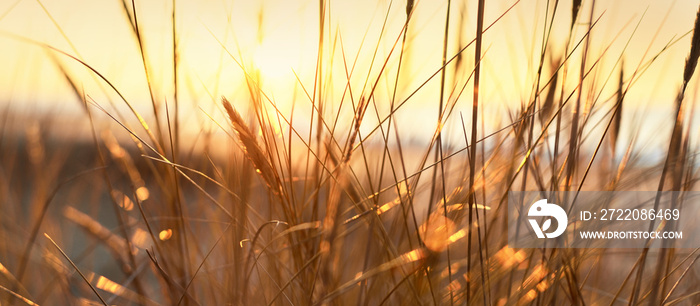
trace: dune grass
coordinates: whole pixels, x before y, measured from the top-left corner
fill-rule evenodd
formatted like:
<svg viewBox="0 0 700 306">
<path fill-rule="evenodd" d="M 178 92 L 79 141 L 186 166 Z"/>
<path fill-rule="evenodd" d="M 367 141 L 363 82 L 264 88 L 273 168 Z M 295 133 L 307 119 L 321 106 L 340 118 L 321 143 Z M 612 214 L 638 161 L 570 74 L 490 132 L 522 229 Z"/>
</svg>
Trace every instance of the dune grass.
<svg viewBox="0 0 700 306">
<path fill-rule="evenodd" d="M 152 82 L 152 56 L 147 53 L 137 1 L 122 0 L 124 18 L 132 33 L 146 79 L 151 114 L 144 114 L 71 44 L 71 52 L 20 37 L 49 51 L 80 104 L 90 130 L 89 140 L 52 140 L 50 120 L 12 121 L 12 110 L 3 110 L 0 137 L 0 300 L 9 304 L 228 305 L 673 305 L 697 305 L 700 301 L 696 262 L 700 255 L 697 249 L 515 249 L 507 246 L 507 197 L 510 190 L 572 191 L 591 190 L 636 190 L 658 183 L 657 208 L 662 190 L 694 191 L 698 175 L 692 120 L 695 102 L 688 94 L 700 54 L 700 17 L 693 30 L 671 40 L 662 50 L 652 50 L 635 66 L 625 66 L 624 54 L 608 54 L 609 43 L 599 52 L 590 46 L 600 33 L 595 2 L 573 1 L 566 12 L 559 1 L 545 1 L 543 26 L 532 46 L 536 57 L 524 101 L 494 131 L 487 129 L 484 106 L 491 103 L 480 87 L 487 75 L 480 64 L 489 54 L 489 31 L 520 2 L 513 1 L 493 20 L 484 17 L 492 2 L 478 0 L 475 22 L 468 19 L 465 3 L 446 1 L 444 23 L 441 65 L 412 89 L 405 84 L 410 73 L 413 19 L 422 2 L 399 2 L 403 27 L 398 32 L 384 31 L 393 11 L 387 10 L 378 42 L 365 42 L 372 58 L 360 89 L 355 85 L 357 60 L 343 46 L 342 29 L 332 34 L 333 3 L 318 1 L 318 52 L 311 84 L 294 74 L 307 101 L 294 101 L 290 113 L 278 104 L 286 93 L 268 91 L 258 70 L 219 39 L 223 54 L 236 63 L 245 81 L 246 99 L 211 96 L 214 113 L 200 107 L 202 117 L 220 133 L 220 137 L 200 126 L 196 138 L 186 138 L 181 104 L 186 100 L 179 56 L 178 16 L 186 14 L 171 2 L 172 99 L 157 97 L 164 90 Z M 682 84 L 677 97 L 668 97 L 675 114 L 671 131 L 658 130 L 668 146 L 661 164 L 640 163 L 636 131 L 622 135 L 630 102 L 625 96 L 663 52 L 690 34 L 692 39 L 683 74 L 674 75 Z M 418 129 L 430 129 L 430 139 L 412 139 L 400 122 L 403 111 L 430 82 L 439 84 L 429 104 L 438 116 L 412 123 Z M 65 60 L 78 65 L 121 101 L 99 101 L 81 88 L 82 81 L 65 68 Z M 565 42 L 551 40 L 552 28 L 562 25 L 570 30 Z M 345 90 L 338 102 L 327 91 L 335 87 Z M 612 71 L 597 70 L 602 61 L 614 62 Z M 342 65 L 345 80 L 329 72 Z M 615 91 L 604 90 L 611 78 Z M 677 197 L 672 205 L 683 205 L 683 197 Z M 475 32 L 465 34 L 470 21 Z"/>
</svg>

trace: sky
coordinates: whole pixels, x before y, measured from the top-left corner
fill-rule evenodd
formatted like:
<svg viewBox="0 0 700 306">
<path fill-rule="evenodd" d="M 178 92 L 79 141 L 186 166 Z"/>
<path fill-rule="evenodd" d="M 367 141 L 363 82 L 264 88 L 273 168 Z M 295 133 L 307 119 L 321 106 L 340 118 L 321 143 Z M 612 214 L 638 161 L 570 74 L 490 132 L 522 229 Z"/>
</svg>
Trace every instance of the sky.
<svg viewBox="0 0 700 306">
<path fill-rule="evenodd" d="M 217 112 L 216 102 L 223 94 L 233 101 L 243 101 L 249 97 L 244 73 L 254 74 L 266 95 L 284 112 L 296 107 L 309 108 L 311 104 L 304 91 L 313 91 L 319 39 L 319 3 L 315 1 L 251 1 L 135 0 L 135 5 L 154 97 L 160 107 L 173 101 L 173 5 L 178 58 L 179 98 L 184 122 L 201 123 L 206 115 Z M 22 110 L 79 113 L 81 107 L 60 69 L 65 70 L 84 94 L 104 107 L 117 98 L 104 82 L 74 59 L 43 47 L 48 45 L 82 60 L 110 81 L 128 101 L 147 117 L 153 112 L 138 44 L 121 0 L 8 0 L 0 2 L 0 106 Z M 593 2 L 593 21 L 598 20 L 592 32 L 586 68 L 597 65 L 583 91 L 607 99 L 615 92 L 622 58 L 627 81 L 635 80 L 627 96 L 628 106 L 645 111 L 670 108 L 680 85 L 683 66 L 698 5 L 695 1 L 623 1 L 585 1 L 574 29 L 570 47 L 581 41 L 586 32 Z M 400 38 L 405 20 L 405 1 L 329 1 L 324 30 L 324 68 L 325 99 L 332 110 L 343 100 L 348 75 L 353 98 L 368 94 L 387 56 L 387 68 L 377 84 L 375 96 L 386 114 L 398 62 L 398 51 L 391 51 Z M 545 24 L 551 17 L 554 1 L 538 0 L 497 0 L 486 3 L 485 26 L 489 25 L 513 6 L 484 36 L 481 97 L 485 108 L 494 114 L 493 125 L 503 124 L 498 118 L 531 99 Z M 418 1 L 409 27 L 397 98 L 400 102 L 413 92 L 441 67 L 442 47 L 448 1 Z M 451 57 L 475 36 L 476 1 L 451 1 L 447 58 Z M 423 120 L 428 112 L 436 120 L 439 89 L 439 74 L 421 87 L 401 111 L 406 121 Z M 571 18 L 571 1 L 560 1 L 547 47 L 554 54 L 564 54 Z M 448 64 L 447 81 L 458 93 L 474 64 L 474 47 L 466 48 L 462 69 Z M 575 88 L 583 47 L 582 43 L 571 56 L 568 81 Z M 471 86 L 467 86 L 455 109 L 469 111 Z M 648 67 L 643 65 L 662 51 L 661 55 Z M 116 101 L 114 108 L 124 110 L 125 106 Z M 549 67 L 545 65 L 544 76 L 551 75 Z M 133 14 L 131 2 L 127 1 L 129 14 Z M 664 50 L 665 45 L 678 39 L 675 43 Z"/>
</svg>

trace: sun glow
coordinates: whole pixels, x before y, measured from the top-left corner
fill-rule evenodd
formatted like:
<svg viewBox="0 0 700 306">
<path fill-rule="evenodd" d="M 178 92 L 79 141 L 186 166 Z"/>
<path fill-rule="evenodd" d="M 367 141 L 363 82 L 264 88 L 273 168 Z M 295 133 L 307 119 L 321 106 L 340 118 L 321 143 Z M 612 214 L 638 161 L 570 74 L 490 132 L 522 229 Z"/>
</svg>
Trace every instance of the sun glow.
<svg viewBox="0 0 700 306">
<path fill-rule="evenodd" d="M 288 80 L 294 78 L 294 67 L 300 56 L 299 48 L 292 48 L 279 42 L 275 42 L 267 40 L 256 47 L 252 56 L 252 64 L 255 70 L 259 72 L 262 80 L 270 82 L 276 82 Z"/>
</svg>

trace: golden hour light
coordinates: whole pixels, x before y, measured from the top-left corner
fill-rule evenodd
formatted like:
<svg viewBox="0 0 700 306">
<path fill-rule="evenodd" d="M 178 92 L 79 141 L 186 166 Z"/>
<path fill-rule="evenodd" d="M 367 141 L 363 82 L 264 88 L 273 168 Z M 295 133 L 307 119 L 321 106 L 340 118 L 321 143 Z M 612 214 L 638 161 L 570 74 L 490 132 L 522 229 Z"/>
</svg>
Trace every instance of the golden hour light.
<svg viewBox="0 0 700 306">
<path fill-rule="evenodd" d="M 166 229 L 159 232 L 159 238 L 162 242 L 163 241 L 170 239 L 172 237 L 172 233 L 173 233 L 171 229 Z"/>
<path fill-rule="evenodd" d="M 259 72 L 263 78 L 270 82 L 281 81 L 287 80 L 294 76 L 294 72 L 293 68 L 295 63 L 294 59 L 299 58 L 299 50 L 287 44 L 277 44 L 268 39 L 254 49 L 252 57 L 252 64 L 255 72 Z"/>
<path fill-rule="evenodd" d="M 113 190 L 112 192 L 112 196 L 117 204 L 122 208 L 127 211 L 133 210 L 134 206 L 134 205 L 130 198 L 121 192 L 117 190 Z"/>
<path fill-rule="evenodd" d="M 0 5 L 0 304 L 61 305 L 304 305 L 698 305 L 698 224 L 699 130 L 700 2 L 640 0 L 359 0 L 355 1 L 267 0 L 8 0 Z"/>
</svg>

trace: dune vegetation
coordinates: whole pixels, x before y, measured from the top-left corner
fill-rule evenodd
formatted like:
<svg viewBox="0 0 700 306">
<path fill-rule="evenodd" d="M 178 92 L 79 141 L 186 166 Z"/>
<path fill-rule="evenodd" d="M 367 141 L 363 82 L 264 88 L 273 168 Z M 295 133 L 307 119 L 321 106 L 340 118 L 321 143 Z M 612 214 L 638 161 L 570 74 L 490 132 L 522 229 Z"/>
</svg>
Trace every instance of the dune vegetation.
<svg viewBox="0 0 700 306">
<path fill-rule="evenodd" d="M 154 34 L 138 1 L 120 0 L 121 25 L 130 44 L 130 60 L 138 65 L 111 63 L 132 69 L 145 99 L 135 98 L 103 62 L 91 61 L 42 2 L 37 1 L 65 43 L 60 46 L 4 31 L 2 37 L 40 50 L 49 59 L 78 111 L 68 116 L 53 115 L 51 111 L 17 112 L 12 107 L 23 101 L 8 101 L 0 114 L 0 302 L 11 305 L 640 305 L 699 305 L 700 299 L 699 249 L 518 249 L 507 246 L 508 191 L 653 190 L 693 191 L 698 187 L 697 124 L 693 121 L 698 87 L 696 69 L 700 51 L 700 17 L 683 32 L 629 56 L 636 37 L 655 34 L 637 32 L 645 16 L 637 16 L 622 29 L 599 28 L 607 13 L 596 9 L 597 1 L 443 1 L 434 11 L 428 1 L 382 1 L 372 27 L 341 27 L 336 19 L 349 18 L 335 1 L 308 2 L 318 18 L 312 21 L 313 61 L 302 67 L 275 67 L 277 58 L 310 52 L 292 44 L 265 56 L 236 45 L 235 35 L 265 37 L 266 9 L 261 8 L 256 28 L 204 29 L 225 66 L 210 67 L 221 75 L 236 74 L 237 84 L 217 84 L 186 69 L 184 29 L 177 24 L 191 13 L 177 1 L 167 4 L 167 22 Z M 642 133 L 645 118 L 627 94 L 656 81 L 675 86 L 663 104 L 663 123 Z M 508 16 L 517 15 L 519 6 L 537 4 L 536 25 L 514 34 L 499 26 Z M 645 74 L 672 49 L 683 49 L 683 69 L 656 76 Z M 510 74 L 525 75 L 520 89 L 495 87 Z M 499 50 L 498 40 L 526 40 L 529 49 Z M 425 9 L 438 30 L 425 33 L 427 22 L 412 17 Z M 520 67 L 511 71 L 493 71 L 500 57 Z M 417 32 L 434 37 L 439 44 L 421 45 Z M 521 99 L 502 105 L 497 90 Z M 442 57 L 428 59 L 424 50 L 433 50 Z M 168 52 L 149 52 L 155 43 Z M 287 82 L 294 85 L 288 89 L 274 86 Z"/>
</svg>

